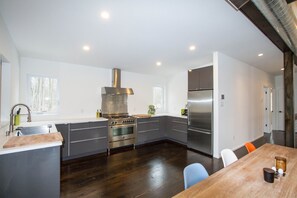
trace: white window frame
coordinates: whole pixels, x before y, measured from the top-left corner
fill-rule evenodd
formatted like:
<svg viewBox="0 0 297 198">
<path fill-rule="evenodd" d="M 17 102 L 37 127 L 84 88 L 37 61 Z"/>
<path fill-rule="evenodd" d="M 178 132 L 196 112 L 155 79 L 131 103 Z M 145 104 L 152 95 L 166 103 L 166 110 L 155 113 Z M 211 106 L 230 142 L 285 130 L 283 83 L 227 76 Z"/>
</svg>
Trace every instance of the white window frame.
<svg viewBox="0 0 297 198">
<path fill-rule="evenodd" d="M 60 99 L 60 93 L 59 82 L 59 78 L 55 76 L 45 75 L 31 74 L 27 74 L 27 86 L 26 99 L 27 103 L 31 109 L 33 115 L 58 115 L 59 111 Z M 32 110 L 32 97 L 30 91 L 31 93 L 31 77 L 47 78 L 56 79 L 57 81 L 57 106 L 56 111 L 46 112 L 37 112 Z"/>
<path fill-rule="evenodd" d="M 153 89 L 153 104 L 158 112 L 159 113 L 161 113 L 165 111 L 165 88 L 162 86 L 155 86 L 151 89 Z M 162 89 L 162 106 L 159 108 L 156 106 L 155 101 L 155 88 L 159 88 Z"/>
</svg>

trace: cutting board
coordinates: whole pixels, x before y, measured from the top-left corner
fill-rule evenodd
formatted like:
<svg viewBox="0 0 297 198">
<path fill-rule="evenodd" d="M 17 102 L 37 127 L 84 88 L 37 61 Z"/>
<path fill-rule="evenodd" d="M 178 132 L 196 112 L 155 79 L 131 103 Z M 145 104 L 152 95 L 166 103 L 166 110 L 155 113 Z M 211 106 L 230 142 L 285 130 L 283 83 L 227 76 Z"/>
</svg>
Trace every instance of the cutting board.
<svg viewBox="0 0 297 198">
<path fill-rule="evenodd" d="M 18 136 L 12 137 L 4 144 L 3 148 L 9 148 L 22 146 L 26 146 L 36 144 L 48 143 L 53 142 L 63 141 L 63 138 L 59 132 L 54 132 L 56 133 L 41 134 L 37 135 L 25 136 Z"/>
<path fill-rule="evenodd" d="M 135 114 L 137 115 L 133 115 L 133 117 L 140 118 L 149 118 L 152 116 L 148 114 Z"/>
</svg>

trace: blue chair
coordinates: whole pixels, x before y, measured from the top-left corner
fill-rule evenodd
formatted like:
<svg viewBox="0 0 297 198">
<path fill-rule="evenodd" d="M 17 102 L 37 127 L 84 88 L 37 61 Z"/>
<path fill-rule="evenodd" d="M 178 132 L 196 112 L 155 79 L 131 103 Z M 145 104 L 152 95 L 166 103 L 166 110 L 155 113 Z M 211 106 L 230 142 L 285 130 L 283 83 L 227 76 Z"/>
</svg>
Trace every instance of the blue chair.
<svg viewBox="0 0 297 198">
<path fill-rule="evenodd" d="M 199 182 L 207 178 L 209 175 L 204 167 L 204 166 L 199 163 L 193 163 L 184 168 L 183 175 L 184 173 L 184 188 L 186 189 Z"/>
</svg>

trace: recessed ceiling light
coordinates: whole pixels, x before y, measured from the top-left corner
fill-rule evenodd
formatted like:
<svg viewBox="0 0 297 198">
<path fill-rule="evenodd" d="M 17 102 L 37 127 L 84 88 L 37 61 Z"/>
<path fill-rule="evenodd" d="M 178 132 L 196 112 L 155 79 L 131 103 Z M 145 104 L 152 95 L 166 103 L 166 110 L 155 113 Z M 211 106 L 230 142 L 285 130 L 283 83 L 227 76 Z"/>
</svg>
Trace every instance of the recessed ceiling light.
<svg viewBox="0 0 297 198">
<path fill-rule="evenodd" d="M 86 45 L 85 46 L 84 45 L 82 49 L 85 51 L 89 51 L 90 50 L 90 46 Z"/>
<path fill-rule="evenodd" d="M 109 12 L 105 11 L 102 11 L 100 15 L 101 17 L 101 18 L 105 19 L 109 19 L 110 15 L 109 16 Z"/>
<path fill-rule="evenodd" d="M 190 69 L 187 71 L 192 72 L 192 70 Z"/>
<path fill-rule="evenodd" d="M 157 61 L 156 64 L 157 66 L 161 66 L 163 64 L 159 61 Z"/>
<path fill-rule="evenodd" d="M 257 55 L 260 57 L 263 56 L 263 53 L 261 53 Z"/>
<path fill-rule="evenodd" d="M 281 68 L 281 71 L 285 70 L 283 69 L 285 68 Z"/>
<path fill-rule="evenodd" d="M 196 48 L 197 47 L 193 45 L 192 44 L 189 48 L 190 51 L 194 51 Z"/>
</svg>

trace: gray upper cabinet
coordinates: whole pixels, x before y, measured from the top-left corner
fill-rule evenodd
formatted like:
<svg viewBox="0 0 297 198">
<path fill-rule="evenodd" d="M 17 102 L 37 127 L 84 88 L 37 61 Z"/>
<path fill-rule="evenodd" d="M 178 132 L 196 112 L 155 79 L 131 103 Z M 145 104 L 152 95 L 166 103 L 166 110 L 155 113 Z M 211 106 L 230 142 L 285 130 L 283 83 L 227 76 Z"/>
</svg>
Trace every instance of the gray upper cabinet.
<svg viewBox="0 0 297 198">
<path fill-rule="evenodd" d="M 210 67 L 206 67 L 192 70 L 191 73 L 189 70 L 188 73 L 188 90 L 191 91 L 198 90 L 202 90 L 213 89 L 213 66 L 208 66 Z"/>
<path fill-rule="evenodd" d="M 194 69 L 196 70 L 188 71 L 188 90 L 198 90 L 200 86 L 199 83 L 199 77 L 200 73 L 199 69 Z"/>
</svg>

